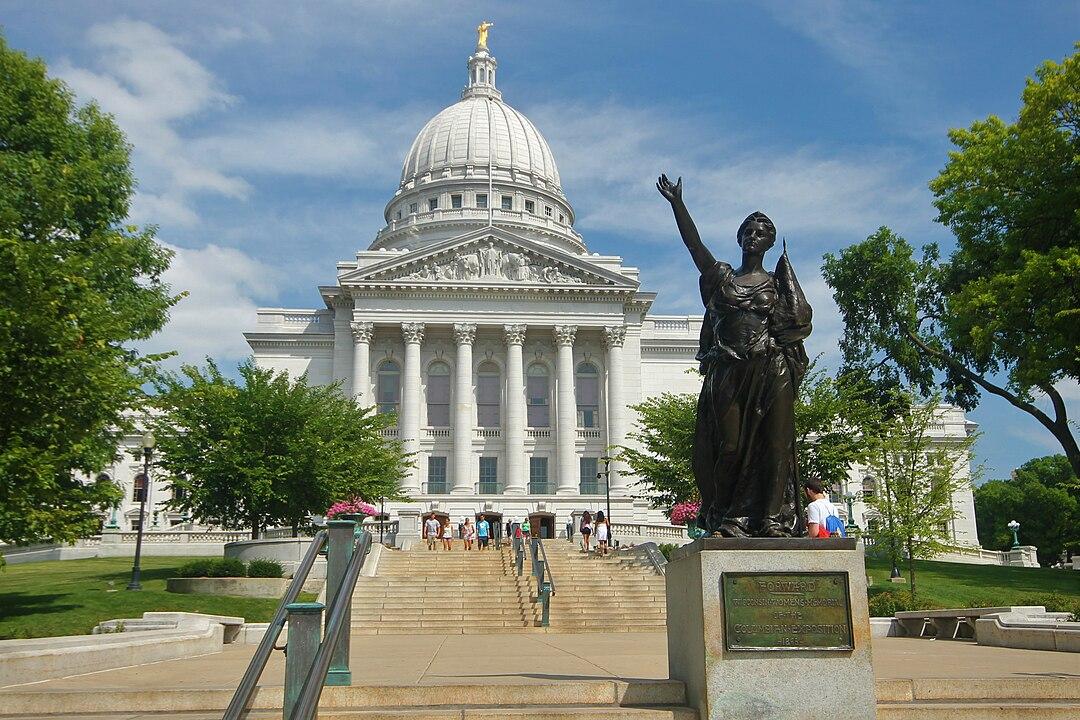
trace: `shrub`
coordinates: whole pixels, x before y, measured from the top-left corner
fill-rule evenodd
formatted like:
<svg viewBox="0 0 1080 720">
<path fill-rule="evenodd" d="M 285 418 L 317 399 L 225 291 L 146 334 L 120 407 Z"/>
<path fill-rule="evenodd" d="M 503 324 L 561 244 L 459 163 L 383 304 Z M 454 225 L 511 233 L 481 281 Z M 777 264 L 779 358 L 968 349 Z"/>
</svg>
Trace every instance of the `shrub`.
<svg viewBox="0 0 1080 720">
<path fill-rule="evenodd" d="M 269 559 L 258 558 L 253 560 L 248 564 L 247 571 L 247 576 L 253 578 L 281 578 L 283 575 L 283 567 L 280 562 Z"/>
<path fill-rule="evenodd" d="M 1080 598 L 1072 597 L 1059 592 L 1051 592 L 1043 594 L 1022 596 L 1020 603 L 1024 605 L 1039 605 L 1044 606 L 1047 612 L 1066 612 L 1076 615 L 1080 615 Z"/>
<path fill-rule="evenodd" d="M 185 563 L 178 569 L 177 575 L 184 578 L 199 577 L 207 577 L 209 573 L 209 569 L 212 559 L 210 558 L 202 558 Z"/>
<path fill-rule="evenodd" d="M 245 565 L 241 560 L 234 558 L 220 558 L 212 561 L 209 568 L 208 577 L 246 577 L 246 569 Z"/>
<path fill-rule="evenodd" d="M 932 608 L 933 604 L 925 601 L 913 599 L 911 593 L 905 590 L 886 590 L 869 595 L 868 599 L 869 607 L 869 613 L 871 617 L 891 617 L 897 612 Z"/>
<path fill-rule="evenodd" d="M 657 546 L 659 551 L 664 557 L 667 561 L 671 561 L 671 554 L 679 545 L 674 544 L 670 543 L 661 543 Z"/>
</svg>

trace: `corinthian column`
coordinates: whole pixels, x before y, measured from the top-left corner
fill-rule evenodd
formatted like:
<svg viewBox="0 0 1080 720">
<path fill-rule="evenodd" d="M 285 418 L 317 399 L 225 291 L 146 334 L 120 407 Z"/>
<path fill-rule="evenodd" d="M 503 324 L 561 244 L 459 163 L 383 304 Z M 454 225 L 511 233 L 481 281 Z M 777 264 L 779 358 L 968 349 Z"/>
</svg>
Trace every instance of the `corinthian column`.
<svg viewBox="0 0 1080 720">
<path fill-rule="evenodd" d="M 472 367 L 472 347 L 475 337 L 477 325 L 470 323 L 458 323 L 453 326 L 453 334 L 457 351 L 454 372 L 453 463 L 452 487 L 451 492 L 455 494 L 473 494 L 472 470 L 474 455 L 472 448 L 473 430 L 475 417 L 473 398 Z"/>
<path fill-rule="evenodd" d="M 351 370 L 353 349 L 350 328 L 352 310 L 351 305 L 352 301 L 348 298 L 336 298 L 333 302 L 333 318 L 334 342 L 332 360 L 332 381 L 341 383 L 340 392 L 346 397 L 351 397 Z"/>
<path fill-rule="evenodd" d="M 354 342 L 353 365 L 353 395 L 357 404 L 362 407 L 370 405 L 372 401 L 370 393 L 370 345 L 374 331 L 372 322 L 353 321 L 351 326 Z"/>
<path fill-rule="evenodd" d="M 579 490 L 579 472 L 576 450 L 577 425 L 576 418 L 576 401 L 574 383 L 573 344 L 576 334 L 577 326 L 555 326 L 554 335 L 557 346 L 557 463 L 558 467 L 557 494 L 577 494 Z"/>
<path fill-rule="evenodd" d="M 505 494 L 512 495 L 520 495 L 526 492 L 525 432 L 526 418 L 525 391 L 523 369 L 523 346 L 526 329 L 526 325 L 505 325 L 504 329 L 507 346 L 505 442 L 507 472 Z"/>
<path fill-rule="evenodd" d="M 607 369 L 607 446 L 622 446 L 625 439 L 626 417 L 626 407 L 623 395 L 623 348 L 626 330 L 625 326 L 617 326 L 604 328 L 604 340 L 607 351 L 606 365 Z M 608 481 L 613 495 L 626 495 L 628 491 L 628 479 L 622 471 L 621 463 L 611 463 Z M 607 453 L 612 454 L 619 451 L 610 447 Z"/>
<path fill-rule="evenodd" d="M 405 349 L 404 372 L 401 411 L 399 418 L 400 435 L 406 452 L 417 453 L 419 449 L 420 422 L 420 349 L 424 334 L 424 323 L 406 323 L 401 324 Z M 420 489 L 420 472 L 418 467 L 414 467 L 410 472 L 403 487 L 406 492 L 418 494 Z M 418 464 L 418 459 L 414 454 L 413 462 Z"/>
</svg>

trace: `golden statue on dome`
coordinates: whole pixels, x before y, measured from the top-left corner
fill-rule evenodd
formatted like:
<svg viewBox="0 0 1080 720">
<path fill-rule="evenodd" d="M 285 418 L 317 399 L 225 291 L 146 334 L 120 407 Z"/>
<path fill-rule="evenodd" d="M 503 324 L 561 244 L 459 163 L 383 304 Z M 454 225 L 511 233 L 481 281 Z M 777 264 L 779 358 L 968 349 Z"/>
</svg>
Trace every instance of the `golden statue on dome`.
<svg viewBox="0 0 1080 720">
<path fill-rule="evenodd" d="M 494 23 L 484 20 L 481 24 L 477 26 L 476 30 L 478 37 L 477 50 L 488 50 L 487 40 L 489 29 L 494 26 Z"/>
</svg>

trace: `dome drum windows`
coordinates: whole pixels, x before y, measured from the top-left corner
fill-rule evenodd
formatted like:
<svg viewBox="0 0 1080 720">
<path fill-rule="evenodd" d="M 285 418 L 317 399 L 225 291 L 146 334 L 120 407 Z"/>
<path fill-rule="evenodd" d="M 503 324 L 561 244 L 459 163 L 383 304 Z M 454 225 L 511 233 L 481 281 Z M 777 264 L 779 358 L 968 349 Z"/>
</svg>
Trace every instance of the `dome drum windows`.
<svg viewBox="0 0 1080 720">
<path fill-rule="evenodd" d="M 509 195 L 501 195 L 501 209 L 505 211 L 513 211 L 513 196 Z"/>
<path fill-rule="evenodd" d="M 400 405 L 401 391 L 401 369 L 397 362 L 388 359 L 380 365 L 377 371 L 377 391 L 376 395 L 377 409 L 379 413 L 397 413 Z"/>
<path fill-rule="evenodd" d="M 461 209 L 463 206 L 463 198 L 461 194 L 452 194 L 451 197 L 451 209 Z"/>
<path fill-rule="evenodd" d="M 531 214 L 535 214 L 535 201 L 531 200 L 525 200 L 524 203 L 525 211 Z"/>
<path fill-rule="evenodd" d="M 409 208 L 409 213 L 413 215 L 417 214 L 419 210 L 419 204 L 414 202 L 415 203 L 410 203 Z"/>
<path fill-rule="evenodd" d="M 432 212 L 439 208 L 439 200 L 436 196 L 436 198 L 428 198 L 428 210 Z"/>
<path fill-rule="evenodd" d="M 488 209 L 488 195 L 485 193 L 477 193 L 475 200 L 475 204 L 478 209 Z"/>
</svg>

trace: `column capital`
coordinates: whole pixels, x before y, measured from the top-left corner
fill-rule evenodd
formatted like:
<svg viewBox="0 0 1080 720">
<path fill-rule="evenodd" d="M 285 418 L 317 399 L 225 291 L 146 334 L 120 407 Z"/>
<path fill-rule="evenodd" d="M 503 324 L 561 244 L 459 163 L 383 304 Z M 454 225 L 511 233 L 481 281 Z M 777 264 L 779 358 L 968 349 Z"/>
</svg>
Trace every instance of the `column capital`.
<svg viewBox="0 0 1080 720">
<path fill-rule="evenodd" d="M 508 324 L 504 326 L 505 338 L 507 345 L 523 345 L 527 326 L 523 324 Z"/>
<path fill-rule="evenodd" d="M 457 345 L 470 345 L 474 343 L 477 327 L 476 323 L 455 323 L 453 326 L 453 337 Z"/>
<path fill-rule="evenodd" d="M 626 329 L 626 325 L 620 326 L 604 327 L 604 340 L 605 344 L 608 348 L 617 347 L 623 347 L 625 339 Z"/>
<path fill-rule="evenodd" d="M 352 321 L 350 326 L 354 339 L 356 343 L 370 343 L 373 337 L 374 331 L 374 326 L 372 322 L 358 321 Z"/>
<path fill-rule="evenodd" d="M 577 326 L 573 325 L 558 325 L 554 327 L 554 337 L 557 345 L 562 346 L 572 346 L 574 341 L 577 330 Z"/>
<path fill-rule="evenodd" d="M 404 322 L 401 324 L 403 339 L 406 344 L 414 343 L 418 344 L 423 343 L 425 326 L 424 323 Z"/>
</svg>

